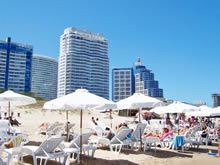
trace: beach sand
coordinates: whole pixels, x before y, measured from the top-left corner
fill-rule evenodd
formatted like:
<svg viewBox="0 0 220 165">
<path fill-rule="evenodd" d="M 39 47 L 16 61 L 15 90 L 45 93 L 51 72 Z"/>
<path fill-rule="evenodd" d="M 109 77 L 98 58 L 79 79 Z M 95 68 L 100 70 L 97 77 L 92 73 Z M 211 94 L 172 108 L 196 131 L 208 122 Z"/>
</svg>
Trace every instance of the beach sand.
<svg viewBox="0 0 220 165">
<path fill-rule="evenodd" d="M 218 147 L 218 143 L 214 143 L 210 146 L 201 145 L 199 150 L 195 149 L 190 149 L 183 153 L 180 151 L 158 148 L 155 153 L 153 149 L 145 152 L 133 151 L 126 149 L 122 149 L 120 154 L 113 153 L 109 151 L 109 148 L 98 148 L 95 153 L 95 157 L 93 158 L 83 157 L 83 164 L 109 165 L 138 165 L 136 164 L 145 165 L 208 165 L 220 165 L 220 157 L 211 156 L 207 154 L 210 149 L 212 152 L 217 153 Z M 21 108 L 23 109 L 17 109 L 14 114 L 17 116 L 17 112 L 20 112 L 20 117 L 16 117 L 18 121 L 22 123 L 22 125 L 14 128 L 19 129 L 23 133 L 25 133 L 29 135 L 30 144 L 39 144 L 46 139 L 46 136 L 41 134 L 37 134 L 37 131 L 40 124 L 44 122 L 48 122 L 52 123 L 56 121 L 66 123 L 66 113 L 59 111 L 44 111 L 40 108 L 31 108 L 27 109 Z M 83 132 L 88 132 L 89 130 L 86 125 L 86 121 L 91 119 L 92 116 L 97 117 L 102 121 L 108 126 L 110 127 L 110 120 L 107 113 L 100 113 L 97 111 L 83 111 Z M 80 115 L 80 111 L 69 112 L 69 121 L 76 124 L 74 131 L 79 133 Z M 126 120 L 132 121 L 134 118 L 122 117 L 118 116 L 116 111 L 113 115 L 112 123 L 114 128 L 118 124 Z M 24 156 L 24 164 L 27 165 L 33 164 L 31 156 Z M 53 161 L 49 161 L 48 165 L 57 164 Z M 73 165 L 78 163 L 69 162 L 69 159 L 67 163 Z M 11 161 L 11 164 L 17 164 L 19 163 Z M 6 158 L 3 154 L 3 158 L 6 162 Z"/>
</svg>

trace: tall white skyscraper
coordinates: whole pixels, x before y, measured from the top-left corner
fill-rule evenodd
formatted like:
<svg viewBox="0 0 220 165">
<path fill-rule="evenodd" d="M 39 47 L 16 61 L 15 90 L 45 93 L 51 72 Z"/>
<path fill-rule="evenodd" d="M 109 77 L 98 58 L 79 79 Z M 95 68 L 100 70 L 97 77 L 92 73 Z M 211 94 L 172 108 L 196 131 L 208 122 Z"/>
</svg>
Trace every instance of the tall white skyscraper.
<svg viewBox="0 0 220 165">
<path fill-rule="evenodd" d="M 45 56 L 39 55 L 33 55 L 32 62 L 32 87 L 31 91 L 35 93 L 35 96 L 40 97 L 46 100 L 48 100 L 55 99 L 57 96 L 57 80 L 58 64 L 57 60 L 53 58 Z"/>
<path fill-rule="evenodd" d="M 108 47 L 108 42 L 102 34 L 94 33 L 87 31 L 79 30 L 73 27 L 71 27 L 64 30 L 64 34 L 60 38 L 60 53 L 58 67 L 58 97 L 68 94 L 75 91 L 76 89 L 83 88 L 88 89 L 92 93 L 108 99 L 109 97 L 109 70 Z"/>
</svg>

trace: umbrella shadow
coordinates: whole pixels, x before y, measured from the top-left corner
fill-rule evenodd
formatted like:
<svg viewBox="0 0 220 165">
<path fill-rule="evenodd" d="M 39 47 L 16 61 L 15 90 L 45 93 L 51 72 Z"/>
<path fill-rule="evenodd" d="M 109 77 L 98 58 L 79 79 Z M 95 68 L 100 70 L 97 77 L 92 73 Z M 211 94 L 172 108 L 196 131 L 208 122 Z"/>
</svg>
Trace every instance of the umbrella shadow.
<svg viewBox="0 0 220 165">
<path fill-rule="evenodd" d="M 93 164 L 98 165 L 126 165 L 124 164 L 129 165 L 139 165 L 135 163 L 130 161 L 121 159 L 115 160 L 110 160 L 99 158 L 93 158 L 83 155 L 82 156 L 82 164 L 85 165 L 89 165 Z M 76 162 L 70 162 L 70 164 L 68 165 L 78 165 L 78 163 Z"/>
<path fill-rule="evenodd" d="M 25 156 L 23 158 L 23 162 L 26 163 L 30 164 L 34 164 L 33 159 L 34 158 L 30 155 Z M 47 163 L 47 165 L 54 165 L 54 164 L 58 165 L 62 165 L 62 163 L 60 163 L 54 160 L 48 160 Z M 40 164 L 40 160 L 38 158 L 37 163 L 38 164 Z M 41 163 L 44 164 L 44 161 Z"/>
<path fill-rule="evenodd" d="M 161 158 L 178 157 L 183 157 L 190 158 L 194 157 L 191 155 L 194 153 L 190 152 L 187 152 L 187 151 L 183 153 L 184 152 L 179 151 L 165 150 L 157 149 L 155 153 L 154 149 L 147 150 L 146 152 L 142 151 L 133 151 L 129 149 L 123 148 L 120 153 L 127 154 L 125 155 L 136 154 L 134 155 L 142 154 L 154 157 Z M 104 147 L 99 147 L 99 149 L 109 151 L 110 153 L 109 148 L 105 147 Z"/>
<path fill-rule="evenodd" d="M 41 146 L 39 145 L 43 142 L 32 141 L 30 141 L 26 144 L 25 145 L 37 146 Z"/>
</svg>

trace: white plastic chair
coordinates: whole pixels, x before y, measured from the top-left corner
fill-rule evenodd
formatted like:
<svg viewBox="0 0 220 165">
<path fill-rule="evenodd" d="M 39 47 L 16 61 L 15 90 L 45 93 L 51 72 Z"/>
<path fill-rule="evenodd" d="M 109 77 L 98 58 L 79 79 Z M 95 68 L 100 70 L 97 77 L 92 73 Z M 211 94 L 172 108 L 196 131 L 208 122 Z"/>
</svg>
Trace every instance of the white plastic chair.
<svg viewBox="0 0 220 165">
<path fill-rule="evenodd" d="M 16 131 L 11 127 L 9 121 L 7 120 L 0 120 L 0 141 L 7 141 L 9 140 L 16 135 Z M 8 134 L 9 133 L 11 134 Z"/>
<path fill-rule="evenodd" d="M 8 157 L 7 164 L 8 165 L 10 165 L 10 163 L 12 156 L 16 156 L 15 155 L 19 156 L 19 159 L 22 155 L 21 154 L 22 145 L 23 146 L 25 141 L 23 139 L 23 135 L 21 134 L 17 136 L 15 136 L 8 142 L 3 143 L 1 146 L 2 152 L 6 153 Z"/>
<path fill-rule="evenodd" d="M 123 146 L 127 146 L 131 145 L 131 150 L 133 150 L 134 142 L 131 141 L 133 140 L 128 139 L 127 136 L 131 131 L 131 129 L 123 129 L 119 130 L 115 136 L 110 140 L 106 138 L 100 138 L 98 143 L 103 145 L 107 145 L 111 148 L 110 149 L 111 152 L 120 153 L 121 150 Z"/>
<path fill-rule="evenodd" d="M 77 161 L 79 162 L 80 158 L 79 160 L 80 146 L 80 135 L 78 135 L 70 142 L 63 142 L 60 144 L 60 148 L 62 148 L 64 152 L 71 154 L 73 155 L 70 158 L 71 161 Z M 89 137 L 93 134 L 91 133 L 86 133 L 82 134 L 82 152 L 86 155 L 90 157 L 94 157 L 94 154 L 96 150 L 96 147 L 93 146 L 88 143 Z"/>
<path fill-rule="evenodd" d="M 22 153 L 23 153 L 34 156 L 33 157 L 33 161 L 34 165 L 37 165 L 37 159 L 40 159 L 40 165 L 41 165 L 43 160 L 45 160 L 44 165 L 46 165 L 47 161 L 48 160 L 55 159 L 56 161 L 58 157 L 59 158 L 59 162 L 61 162 L 60 158 L 63 157 L 63 163 L 61 164 L 65 165 L 67 158 L 68 154 L 62 151 L 58 152 L 55 152 L 55 149 L 60 145 L 63 140 L 64 142 L 65 137 L 59 137 L 53 136 L 49 138 L 42 143 L 41 144 L 40 146 L 23 146 L 22 149 Z"/>
</svg>

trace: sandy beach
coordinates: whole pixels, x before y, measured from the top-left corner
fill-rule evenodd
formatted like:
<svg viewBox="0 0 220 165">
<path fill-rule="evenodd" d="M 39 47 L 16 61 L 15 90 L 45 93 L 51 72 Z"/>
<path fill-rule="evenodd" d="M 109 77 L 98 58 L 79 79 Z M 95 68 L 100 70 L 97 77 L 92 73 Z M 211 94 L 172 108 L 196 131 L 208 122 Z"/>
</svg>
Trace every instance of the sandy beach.
<svg viewBox="0 0 220 165">
<path fill-rule="evenodd" d="M 109 148 L 98 148 L 95 153 L 95 157 L 91 158 L 83 157 L 83 164 L 114 165 L 134 165 L 138 164 L 143 165 L 172 165 L 170 164 L 177 165 L 206 165 L 210 164 L 215 165 L 220 165 L 220 157 L 211 156 L 207 154 L 211 149 L 213 153 L 217 153 L 218 147 L 218 143 L 215 142 L 210 146 L 201 145 L 199 149 L 191 149 L 187 150 L 183 153 L 180 151 L 172 150 L 161 148 L 157 148 L 156 152 L 152 149 L 145 152 L 135 151 L 131 151 L 127 149 L 123 149 L 120 154 L 113 153 L 109 151 Z M 23 124 L 22 125 L 14 128 L 19 129 L 23 133 L 29 134 L 29 144 L 39 144 L 46 139 L 46 135 L 39 134 L 37 133 L 39 125 L 44 122 L 49 122 L 51 123 L 57 121 L 65 123 L 66 121 L 66 113 L 59 111 L 43 111 L 40 107 L 33 108 L 25 108 L 17 109 L 14 113 L 16 117 L 19 111 L 21 116 L 16 119 Z M 92 116 L 97 117 L 110 127 L 110 119 L 108 118 L 108 114 L 95 111 L 83 111 L 83 132 L 87 132 L 90 131 L 86 125 L 86 121 L 91 119 Z M 79 128 L 80 120 L 79 111 L 69 112 L 69 121 L 76 124 L 74 131 L 79 133 Z M 113 127 L 125 120 L 132 121 L 134 118 L 122 117 L 118 116 L 116 112 L 113 115 L 113 119 L 112 121 Z M 31 156 L 24 156 L 24 164 L 27 165 L 33 164 Z M 78 163 L 71 163 L 68 159 L 67 164 L 73 165 Z M 57 164 L 53 161 L 49 161 L 48 164 Z M 18 164 L 16 161 L 10 164 Z M 6 160 L 6 156 L 2 159 Z"/>
</svg>

